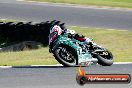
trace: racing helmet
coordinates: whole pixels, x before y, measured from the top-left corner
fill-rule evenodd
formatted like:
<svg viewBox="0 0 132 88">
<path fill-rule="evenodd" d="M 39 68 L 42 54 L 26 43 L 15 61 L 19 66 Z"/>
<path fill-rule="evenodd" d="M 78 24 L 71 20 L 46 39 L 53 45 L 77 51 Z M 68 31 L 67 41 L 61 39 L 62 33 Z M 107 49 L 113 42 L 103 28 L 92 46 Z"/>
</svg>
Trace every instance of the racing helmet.
<svg viewBox="0 0 132 88">
<path fill-rule="evenodd" d="M 50 33 L 54 32 L 58 32 L 57 33 L 59 36 L 62 32 L 62 28 L 61 30 L 60 26 L 56 25 L 54 26 L 53 26 L 50 32 Z"/>
</svg>

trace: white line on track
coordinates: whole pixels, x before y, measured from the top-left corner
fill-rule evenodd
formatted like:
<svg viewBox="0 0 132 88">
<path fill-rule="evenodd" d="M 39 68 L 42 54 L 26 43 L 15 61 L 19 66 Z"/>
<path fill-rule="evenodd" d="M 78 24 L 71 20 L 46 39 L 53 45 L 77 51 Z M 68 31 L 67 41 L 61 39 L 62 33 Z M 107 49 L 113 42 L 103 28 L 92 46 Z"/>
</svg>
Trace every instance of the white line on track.
<svg viewBox="0 0 132 88">
<path fill-rule="evenodd" d="M 6 20 L 8 19 L 0 19 L 1 20 L 5 21 Z"/>
<path fill-rule="evenodd" d="M 15 0 L 18 1 L 26 1 L 24 0 Z"/>
<path fill-rule="evenodd" d="M 36 65 L 26 66 L 28 67 L 41 67 L 50 66 L 48 67 L 53 66 L 64 66 L 60 64 L 55 64 L 57 65 Z M 114 62 L 114 64 L 132 64 L 132 62 Z M 8 68 L 12 68 L 13 66 L 0 66 L 0 68 L 7 69 Z M 25 66 L 21 66 L 24 67 L 25 67 Z M 21 67 L 20 65 L 19 67 Z M 16 66 L 16 67 L 17 67 L 18 66 Z M 14 66 L 14 67 L 15 67 L 15 66 Z"/>
<path fill-rule="evenodd" d="M 116 30 L 114 29 L 106 29 L 109 30 Z"/>
<path fill-rule="evenodd" d="M 8 68 L 12 68 L 12 66 L 0 66 L 0 68 L 4 68 L 4 69 Z"/>
<path fill-rule="evenodd" d="M 132 64 L 132 62 L 114 62 L 114 64 Z"/>
<path fill-rule="evenodd" d="M 61 64 L 57 64 L 55 65 L 30 65 L 33 66 L 64 66 Z"/>
</svg>

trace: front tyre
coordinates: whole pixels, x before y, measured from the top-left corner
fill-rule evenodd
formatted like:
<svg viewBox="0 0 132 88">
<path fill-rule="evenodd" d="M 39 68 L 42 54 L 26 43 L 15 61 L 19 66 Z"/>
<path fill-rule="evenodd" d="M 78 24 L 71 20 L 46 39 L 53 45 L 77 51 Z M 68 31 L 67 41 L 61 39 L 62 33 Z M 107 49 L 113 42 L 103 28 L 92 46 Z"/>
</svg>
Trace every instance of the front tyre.
<svg viewBox="0 0 132 88">
<path fill-rule="evenodd" d="M 113 60 L 113 56 L 111 52 L 107 50 L 101 51 L 97 51 L 99 50 L 95 51 L 94 55 L 98 60 L 98 64 L 102 65 L 103 66 L 111 66 L 112 65 L 114 61 Z"/>
<path fill-rule="evenodd" d="M 53 51 L 54 56 L 58 62 L 64 66 L 76 66 L 77 64 L 77 57 L 76 53 L 74 49 L 68 46 L 60 46 L 56 49 L 55 49 L 54 53 Z"/>
</svg>

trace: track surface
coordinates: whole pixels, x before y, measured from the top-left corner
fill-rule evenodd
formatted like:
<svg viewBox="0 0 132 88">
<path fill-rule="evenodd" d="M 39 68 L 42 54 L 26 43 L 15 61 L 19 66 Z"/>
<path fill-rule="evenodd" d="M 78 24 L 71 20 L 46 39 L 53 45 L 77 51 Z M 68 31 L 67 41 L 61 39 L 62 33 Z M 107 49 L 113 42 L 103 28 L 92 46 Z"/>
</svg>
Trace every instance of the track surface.
<svg viewBox="0 0 132 88">
<path fill-rule="evenodd" d="M 76 80 L 77 67 L 69 67 L 67 68 L 59 66 L 54 67 L 46 66 L 48 67 L 36 68 L 12 68 L 0 69 L 0 88 L 81 88 L 81 86 L 77 84 L 75 78 Z M 109 67 L 95 66 L 85 67 L 85 69 L 88 74 L 91 73 L 98 74 L 96 73 L 107 74 L 113 73 L 116 74 L 120 73 L 123 74 L 128 74 L 132 75 L 132 68 L 131 70 L 132 64 L 125 64 L 123 65 L 117 64 Z M 131 82 L 130 84 L 95 84 L 86 84 L 82 87 L 85 88 L 107 88 L 132 88 Z"/>
<path fill-rule="evenodd" d="M 106 28 L 123 29 L 132 30 L 132 9 L 131 11 L 108 9 L 99 9 L 86 7 L 70 6 L 49 4 L 33 3 L 27 2 L 23 2 L 12 0 L 0 0 L 0 17 L 3 18 L 7 18 L 20 20 L 37 21 L 37 22 L 41 21 L 52 20 L 56 19 L 57 20 L 61 20 L 61 21 L 73 26 L 73 25 L 78 26 L 93 27 Z"/>
</svg>

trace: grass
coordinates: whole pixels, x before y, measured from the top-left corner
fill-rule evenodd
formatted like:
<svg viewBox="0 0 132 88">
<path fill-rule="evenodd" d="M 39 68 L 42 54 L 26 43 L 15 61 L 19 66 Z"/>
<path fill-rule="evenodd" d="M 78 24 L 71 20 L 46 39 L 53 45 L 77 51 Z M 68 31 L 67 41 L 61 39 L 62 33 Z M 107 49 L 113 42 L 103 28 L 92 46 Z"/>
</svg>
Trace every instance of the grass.
<svg viewBox="0 0 132 88">
<path fill-rule="evenodd" d="M 92 37 L 96 43 L 103 46 L 108 48 L 113 53 L 115 61 L 118 62 L 132 62 L 132 58 L 131 54 L 132 48 L 132 33 L 131 31 L 127 31 L 111 30 L 101 29 L 93 28 L 89 28 L 73 27 L 69 27 L 69 28 L 74 30 L 85 35 L 86 36 Z M 28 51 L 18 52 L 12 52 L 0 53 L 0 65 L 11 65 L 15 66 L 30 65 L 34 64 L 36 65 L 56 64 L 58 63 L 54 58 L 48 51 L 48 47 L 44 47 L 37 50 Z"/>
<path fill-rule="evenodd" d="M 17 66 L 32 65 L 37 65 L 37 64 L 41 65 L 45 64 L 43 65 L 52 64 L 56 64 L 58 63 L 54 58 L 48 51 L 48 47 L 44 47 L 46 48 L 41 48 L 37 50 L 27 51 L 16 52 L 12 52 L 0 53 L 0 65 L 4 66 L 3 65 L 7 66 L 5 65 Z"/>
<path fill-rule="evenodd" d="M 10 19 L 8 20 L 4 19 L 0 19 L 0 22 L 18 22 L 18 21 Z"/>
<path fill-rule="evenodd" d="M 132 0 L 31 0 L 34 1 L 46 2 L 59 3 L 66 3 L 75 4 L 86 5 L 90 5 L 103 6 L 117 7 L 123 7 L 128 8 L 132 8 Z"/>
</svg>

